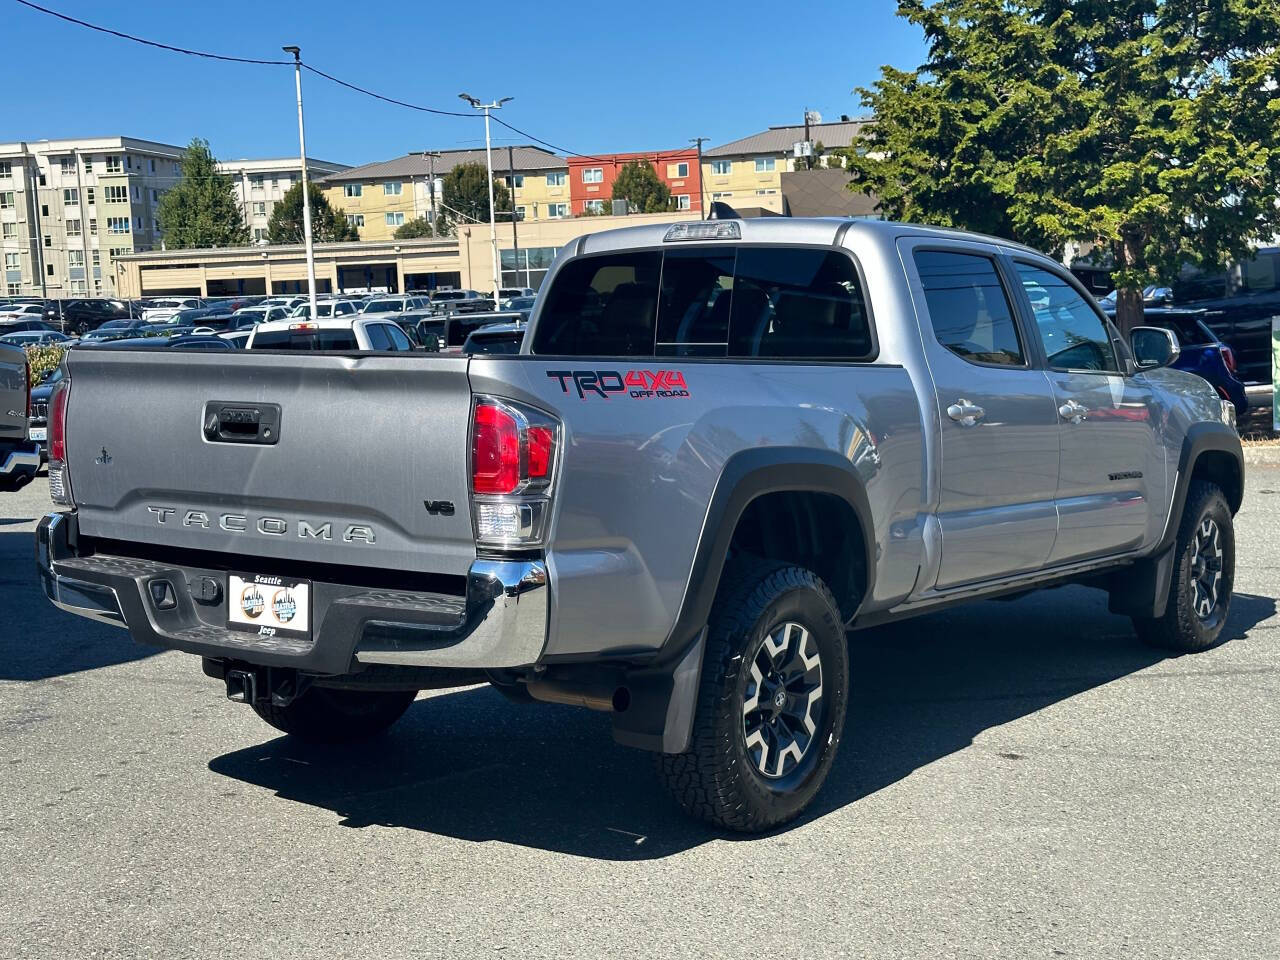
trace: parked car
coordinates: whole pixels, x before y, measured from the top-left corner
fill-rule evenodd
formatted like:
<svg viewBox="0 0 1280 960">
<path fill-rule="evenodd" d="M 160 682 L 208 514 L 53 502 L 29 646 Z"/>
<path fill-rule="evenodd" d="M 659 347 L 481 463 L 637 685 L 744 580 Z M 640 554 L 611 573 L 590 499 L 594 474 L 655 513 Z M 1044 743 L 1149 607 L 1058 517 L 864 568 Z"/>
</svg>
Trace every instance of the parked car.
<svg viewBox="0 0 1280 960">
<path fill-rule="evenodd" d="M 516 700 L 572 703 L 608 712 L 617 741 L 659 753 L 658 774 L 686 811 L 730 830 L 765 831 L 801 814 L 834 765 L 849 701 L 866 687 L 851 681 L 846 631 L 935 611 L 958 602 L 1075 583 L 1103 589 L 1144 640 L 1169 650 L 1201 651 L 1220 641 L 1231 611 L 1235 517 L 1245 485 L 1234 411 L 1202 378 L 1166 367 L 1178 351 L 1168 330 L 1139 327 L 1126 344 L 1062 265 L 1027 248 L 981 235 L 869 220 L 764 218 L 644 225 L 583 237 L 552 266 L 520 356 L 350 355 L 366 346 L 353 332 L 372 319 L 258 325 L 253 347 L 314 349 L 328 330 L 339 355 L 262 352 L 251 364 L 168 357 L 149 371 L 145 397 L 119 404 L 119 358 L 77 348 L 52 399 L 50 486 L 62 508 L 37 526 L 39 581 L 62 609 L 126 626 L 140 642 L 202 656 L 204 671 L 279 731 L 319 743 L 370 738 L 396 722 L 421 690 L 487 682 Z M 94 463 L 108 449 L 112 470 Z"/>
<path fill-rule="evenodd" d="M 41 463 L 39 444 L 29 438 L 30 396 L 29 368 L 25 351 L 21 347 L 0 343 L 0 491 L 12 491 L 28 483 L 36 475 Z"/>
<path fill-rule="evenodd" d="M 326 319 L 347 316 L 353 316 L 359 312 L 362 302 L 349 299 L 317 301 L 316 313 L 317 319 Z M 287 317 L 306 319 L 310 317 L 310 307 L 309 302 L 305 302 L 293 308 Z"/>
<path fill-rule="evenodd" d="M 519 353 L 524 339 L 526 325 L 519 323 L 491 324 L 472 331 L 468 335 L 462 347 L 462 353 L 470 355 L 477 354 L 502 354 L 513 355 Z"/>
<path fill-rule="evenodd" d="M 469 301 L 482 299 L 481 294 L 477 291 L 466 289 L 445 289 L 432 291 L 429 296 L 429 302 L 431 307 L 438 312 L 442 313 L 454 308 L 461 303 Z"/>
<path fill-rule="evenodd" d="M 87 332 L 80 337 L 80 343 L 88 344 L 136 336 L 139 330 L 148 325 L 146 321 L 140 318 L 107 321 L 95 329 Z"/>
<path fill-rule="evenodd" d="M 247 345 L 248 340 L 251 334 L 251 328 L 233 330 L 216 334 L 217 336 L 231 344 L 235 349 L 244 349 Z"/>
<path fill-rule="evenodd" d="M 63 367 L 60 365 L 48 371 L 40 382 L 32 386 L 30 394 L 30 404 L 28 436 L 30 440 L 40 445 L 41 463 L 47 462 L 48 456 L 47 439 L 48 417 L 48 403 L 53 390 L 63 377 Z"/>
<path fill-rule="evenodd" d="M 43 302 L 16 302 L 0 308 L 0 324 L 10 322 L 22 320 L 33 321 L 42 321 L 45 313 L 45 307 Z"/>
<path fill-rule="evenodd" d="M 150 323 L 164 322 L 180 311 L 201 308 L 205 305 L 199 297 L 186 297 L 184 298 L 160 298 L 152 301 L 142 309 L 142 318 Z"/>
<path fill-rule="evenodd" d="M 382 295 L 365 301 L 361 306 L 359 312 L 363 314 L 386 313 L 402 313 L 406 311 L 424 308 L 430 305 L 430 299 L 425 296 L 411 295 Z"/>
<path fill-rule="evenodd" d="M 532 298 L 536 297 L 536 291 L 530 287 L 511 287 L 509 288 L 499 288 L 497 295 L 498 302 L 506 301 L 515 298 Z"/>
<path fill-rule="evenodd" d="M 247 307 L 237 311 L 222 325 L 222 329 L 229 330 L 236 330 L 247 329 L 260 323 L 288 318 L 289 308 L 282 304 L 262 305 Z"/>
<path fill-rule="evenodd" d="M 414 349 L 413 344 L 401 328 L 391 320 L 356 316 L 313 321 L 293 319 L 263 323 L 253 328 L 245 348 L 251 350 L 334 351 L 409 351 Z"/>
<path fill-rule="evenodd" d="M 160 336 L 133 337 L 82 344 L 95 350 L 201 350 L 230 351 L 236 349 L 233 344 L 216 335 L 202 335 L 181 334 L 170 337 Z"/>
<path fill-rule="evenodd" d="M 1178 340 L 1180 354 L 1172 364 L 1174 368 L 1196 374 L 1207 380 L 1223 399 L 1229 400 L 1234 404 L 1237 418 L 1244 415 L 1249 406 L 1244 384 L 1237 378 L 1234 351 L 1205 324 L 1206 311 L 1177 308 L 1149 308 L 1144 311 L 1144 325 L 1166 329 L 1172 332 Z"/>
<path fill-rule="evenodd" d="M 536 303 L 536 296 L 520 296 L 506 299 L 501 301 L 500 305 L 502 310 L 516 311 L 526 313 L 531 313 Z"/>
<path fill-rule="evenodd" d="M 58 332 L 55 328 L 51 327 L 42 320 L 29 318 L 25 319 L 0 319 L 0 335 L 8 335 L 26 332 L 43 333 L 54 333 Z"/>
<path fill-rule="evenodd" d="M 101 298 L 79 298 L 48 301 L 43 318 L 52 328 L 79 335 L 96 328 L 109 320 L 119 319 L 128 315 L 127 305 L 121 301 Z"/>
<path fill-rule="evenodd" d="M 497 324 L 522 324 L 527 318 L 522 313 L 494 311 L 490 312 L 470 314 L 453 313 L 444 318 L 443 331 L 443 342 L 440 348 L 442 352 L 461 350 L 471 333 L 484 327 Z"/>
<path fill-rule="evenodd" d="M 71 342 L 72 338 L 53 330 L 25 330 L 9 332 L 0 325 L 0 341 L 18 346 L 34 345 L 52 343 L 59 343 L 63 344 Z"/>
</svg>

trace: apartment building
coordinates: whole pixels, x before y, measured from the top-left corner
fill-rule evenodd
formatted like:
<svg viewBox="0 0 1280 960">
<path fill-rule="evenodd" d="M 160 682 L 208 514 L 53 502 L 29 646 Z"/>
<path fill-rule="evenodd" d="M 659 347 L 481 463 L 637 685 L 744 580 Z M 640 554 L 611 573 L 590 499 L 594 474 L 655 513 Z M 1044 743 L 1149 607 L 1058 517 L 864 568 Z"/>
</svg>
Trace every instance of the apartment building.
<svg viewBox="0 0 1280 960">
<path fill-rule="evenodd" d="M 346 169 L 323 177 L 318 182 L 332 208 L 341 209 L 356 228 L 362 242 L 391 240 L 397 227 L 420 217 L 430 219 L 432 207 L 431 184 L 435 183 L 438 204 L 443 177 L 456 166 L 469 163 L 486 164 L 486 154 L 483 148 L 408 154 L 395 159 Z M 547 150 L 527 145 L 495 148 L 492 153 L 494 176 L 505 180 L 512 191 L 517 215 L 524 220 L 555 219 L 570 216 L 570 196 L 567 160 Z"/>
<path fill-rule="evenodd" d="M 156 213 L 161 194 L 180 179 L 182 147 L 125 137 L 0 142 L 0 245 L 4 259 L 4 294 L 58 297 L 85 295 L 116 295 L 116 257 L 160 247 L 161 232 Z"/>
<path fill-rule="evenodd" d="M 301 181 L 301 163 L 298 157 L 246 159 L 219 162 L 218 171 L 232 176 L 237 200 L 254 243 L 266 243 L 269 220 L 275 206 L 283 197 L 284 193 Z M 308 158 L 308 175 L 312 182 L 329 174 L 340 173 L 349 169 L 349 165 Z"/>
<path fill-rule="evenodd" d="M 671 191 L 673 210 L 701 212 L 701 182 L 696 149 L 685 148 L 676 150 L 601 154 L 589 157 L 571 157 L 568 162 L 573 214 L 610 212 L 613 184 L 622 166 L 637 161 L 648 163 Z"/>
<path fill-rule="evenodd" d="M 803 124 L 770 127 L 762 132 L 703 151 L 702 179 L 710 202 L 722 201 L 736 208 L 757 208 L 779 214 L 786 212 L 782 174 L 808 169 L 807 158 L 796 156 L 796 144 L 805 142 L 806 128 Z M 832 149 L 849 146 L 869 121 L 846 119 L 830 123 L 813 123 L 808 126 L 808 141 L 825 154 L 813 157 L 813 168 L 827 167 Z"/>
</svg>

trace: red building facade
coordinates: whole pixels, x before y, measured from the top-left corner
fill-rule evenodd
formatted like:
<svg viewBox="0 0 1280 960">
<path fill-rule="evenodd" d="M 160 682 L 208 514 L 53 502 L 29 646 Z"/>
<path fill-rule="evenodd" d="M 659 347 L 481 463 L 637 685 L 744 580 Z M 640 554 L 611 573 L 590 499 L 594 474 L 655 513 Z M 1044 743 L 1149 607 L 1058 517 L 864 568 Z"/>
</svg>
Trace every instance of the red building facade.
<svg viewBox="0 0 1280 960">
<path fill-rule="evenodd" d="M 590 205 L 602 205 L 605 213 L 610 212 L 613 184 L 622 165 L 638 160 L 648 163 L 670 190 L 673 200 L 673 208 L 700 211 L 702 206 L 701 175 L 696 148 L 678 150 L 603 154 L 587 157 L 568 157 L 570 188 L 571 214 L 578 215 L 584 213 Z"/>
</svg>

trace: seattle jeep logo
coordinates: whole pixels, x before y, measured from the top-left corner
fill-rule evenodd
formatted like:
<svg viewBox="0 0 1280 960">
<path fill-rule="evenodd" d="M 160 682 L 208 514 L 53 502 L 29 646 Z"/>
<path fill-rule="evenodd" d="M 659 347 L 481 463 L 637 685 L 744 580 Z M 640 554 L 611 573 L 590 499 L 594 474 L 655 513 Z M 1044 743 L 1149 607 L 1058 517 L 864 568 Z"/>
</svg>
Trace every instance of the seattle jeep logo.
<svg viewBox="0 0 1280 960">
<path fill-rule="evenodd" d="M 291 592 L 287 588 L 277 591 L 273 598 L 272 604 L 273 612 L 280 623 L 288 623 L 295 617 L 297 610 L 297 604 Z"/>
<path fill-rule="evenodd" d="M 284 537 L 290 535 L 291 522 L 283 518 L 266 516 L 254 518 L 237 514 L 212 514 L 197 510 L 188 510 L 179 515 L 177 508 L 148 505 L 145 509 L 154 516 L 159 524 L 173 523 L 180 526 L 207 529 L 217 528 L 230 533 L 255 532 L 264 536 Z M 297 520 L 294 525 L 297 538 L 328 541 L 335 539 L 335 525 L 331 522 L 313 523 L 306 520 Z M 343 542 L 376 544 L 376 534 L 371 526 L 350 523 L 338 534 Z"/>
<path fill-rule="evenodd" d="M 244 587 L 241 597 L 241 608 L 245 615 L 251 618 L 258 618 L 265 608 L 265 599 L 255 585 L 249 584 Z"/>
</svg>

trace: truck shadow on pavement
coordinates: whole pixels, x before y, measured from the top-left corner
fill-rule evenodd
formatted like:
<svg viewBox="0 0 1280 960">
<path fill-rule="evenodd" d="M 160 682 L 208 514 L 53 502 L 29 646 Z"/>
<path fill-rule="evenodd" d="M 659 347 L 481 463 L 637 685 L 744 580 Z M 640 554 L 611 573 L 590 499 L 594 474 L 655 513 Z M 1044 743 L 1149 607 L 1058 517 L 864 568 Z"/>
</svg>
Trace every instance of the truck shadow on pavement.
<svg viewBox="0 0 1280 960">
<path fill-rule="evenodd" d="M 335 811 L 346 827 L 390 826 L 476 841 L 494 840 L 579 856 L 619 861 L 662 858 L 727 835 L 686 818 L 657 782 L 651 756 L 612 744 L 607 716 L 559 707 L 513 704 L 485 686 L 420 699 L 389 735 L 377 742 L 335 751 L 311 748 L 284 737 L 215 758 L 210 770 L 275 792 L 281 798 Z M 977 735 L 1089 690 L 1123 678 L 1165 659 L 1136 640 L 1127 619 L 1109 615 L 1102 593 L 1071 587 L 1010 602 L 979 603 L 852 636 L 853 695 L 842 748 L 831 776 L 800 824 L 831 814 L 896 782 L 929 763 L 969 746 Z M 1234 640 L 1276 612 L 1275 600 L 1237 594 L 1228 628 Z M 989 754 L 991 763 L 1008 763 L 995 747 Z"/>
<path fill-rule="evenodd" d="M 159 648 L 139 645 L 122 629 L 84 619 L 57 609 L 45 596 L 36 576 L 33 533 L 23 531 L 0 530 L 0 680 L 33 681 L 140 660 L 162 652 Z"/>
</svg>

